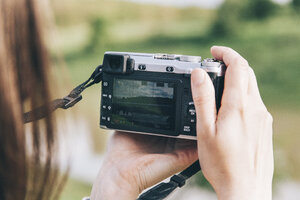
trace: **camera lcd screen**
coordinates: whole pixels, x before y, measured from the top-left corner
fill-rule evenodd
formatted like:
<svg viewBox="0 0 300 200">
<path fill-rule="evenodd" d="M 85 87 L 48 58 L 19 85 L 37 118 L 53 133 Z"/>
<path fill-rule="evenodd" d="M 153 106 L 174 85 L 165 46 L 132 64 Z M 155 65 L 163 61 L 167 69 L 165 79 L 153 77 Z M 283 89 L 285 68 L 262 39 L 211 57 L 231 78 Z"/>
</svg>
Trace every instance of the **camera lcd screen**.
<svg viewBox="0 0 300 200">
<path fill-rule="evenodd" d="M 142 128 L 166 130 L 174 131 L 175 127 L 175 102 L 174 97 L 175 85 L 174 83 L 170 83 L 155 81 L 134 80 L 122 79 L 114 78 L 113 90 L 112 109 L 111 123 L 122 126 L 126 126 L 138 128 Z"/>
</svg>

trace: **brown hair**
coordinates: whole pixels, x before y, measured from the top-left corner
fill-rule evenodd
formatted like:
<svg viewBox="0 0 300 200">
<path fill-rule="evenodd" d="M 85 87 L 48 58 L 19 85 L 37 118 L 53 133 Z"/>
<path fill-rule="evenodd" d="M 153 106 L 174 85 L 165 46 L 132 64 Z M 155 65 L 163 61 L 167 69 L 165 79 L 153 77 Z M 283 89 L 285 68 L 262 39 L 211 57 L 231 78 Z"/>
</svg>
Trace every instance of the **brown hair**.
<svg viewBox="0 0 300 200">
<path fill-rule="evenodd" d="M 53 129 L 54 125 L 50 115 L 46 119 L 31 123 L 28 127 L 23 125 L 23 114 L 25 107 L 29 110 L 38 105 L 47 103 L 50 98 L 49 81 L 49 58 L 42 37 L 41 19 L 39 15 L 37 6 L 38 0 L 0 0 L 0 113 L 0 199 L 14 200 L 23 199 L 50 199 L 57 198 L 56 194 L 59 193 L 59 175 L 58 170 L 52 170 L 55 163 L 55 133 Z M 50 112 L 46 105 L 46 112 Z"/>
</svg>

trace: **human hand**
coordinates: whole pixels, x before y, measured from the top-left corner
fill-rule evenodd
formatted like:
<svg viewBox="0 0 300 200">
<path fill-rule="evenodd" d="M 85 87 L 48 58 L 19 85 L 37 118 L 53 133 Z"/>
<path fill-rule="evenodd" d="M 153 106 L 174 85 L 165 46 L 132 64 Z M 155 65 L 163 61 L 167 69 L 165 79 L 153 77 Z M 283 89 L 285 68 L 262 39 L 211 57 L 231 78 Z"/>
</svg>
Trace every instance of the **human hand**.
<svg viewBox="0 0 300 200">
<path fill-rule="evenodd" d="M 216 59 L 224 61 L 227 67 L 225 78 L 225 86 L 220 110 L 217 115 L 215 104 L 214 88 L 210 79 L 206 72 L 200 69 L 193 70 L 191 80 L 193 97 L 196 109 L 197 117 L 197 129 L 198 151 L 199 158 L 203 173 L 206 178 L 211 184 L 215 190 L 220 200 L 232 200 L 239 199 L 264 200 L 272 198 L 272 182 L 274 163 L 273 158 L 272 135 L 272 118 L 265 106 L 260 96 L 254 72 L 249 66 L 247 61 L 236 52 L 229 48 L 225 47 L 212 47 L 211 52 Z"/>
<path fill-rule="evenodd" d="M 93 186 L 91 197 L 92 200 L 107 200 L 114 199 L 131 200 L 136 199 L 143 190 L 157 183 L 186 168 L 198 159 L 196 141 L 192 141 L 151 136 L 130 133 L 120 132 L 115 132 L 110 140 L 103 164 L 96 180 Z"/>
</svg>

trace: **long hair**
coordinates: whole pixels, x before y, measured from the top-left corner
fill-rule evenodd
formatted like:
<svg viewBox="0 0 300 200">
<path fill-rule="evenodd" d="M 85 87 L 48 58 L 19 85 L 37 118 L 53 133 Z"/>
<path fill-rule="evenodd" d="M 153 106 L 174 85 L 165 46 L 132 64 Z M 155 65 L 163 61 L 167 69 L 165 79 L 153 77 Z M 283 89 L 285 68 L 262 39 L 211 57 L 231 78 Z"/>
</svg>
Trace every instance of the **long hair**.
<svg viewBox="0 0 300 200">
<path fill-rule="evenodd" d="M 50 65 L 48 53 L 45 47 L 43 37 L 41 16 L 38 8 L 36 4 L 39 0 L 1 0 L 0 3 L 0 199 L 10 200 L 29 199 L 54 199 L 59 192 L 60 186 L 57 182 L 61 183 L 58 170 L 54 170 L 56 151 L 55 141 L 56 141 L 54 126 L 51 115 L 45 119 L 38 122 L 34 122 L 24 127 L 23 114 L 24 112 L 32 109 L 38 105 L 47 104 L 50 98 L 49 79 L 49 69 Z M 50 112 L 48 106 L 45 106 L 46 112 Z"/>
</svg>

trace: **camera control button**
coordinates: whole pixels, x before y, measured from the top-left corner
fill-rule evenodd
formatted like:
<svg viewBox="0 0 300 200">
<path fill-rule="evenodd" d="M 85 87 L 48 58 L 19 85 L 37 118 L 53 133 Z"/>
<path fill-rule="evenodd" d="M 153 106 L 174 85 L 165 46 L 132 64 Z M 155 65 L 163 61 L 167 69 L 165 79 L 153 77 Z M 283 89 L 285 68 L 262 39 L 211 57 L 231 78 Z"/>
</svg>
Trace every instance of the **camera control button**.
<svg viewBox="0 0 300 200">
<path fill-rule="evenodd" d="M 194 106 L 194 102 L 189 102 L 188 105 L 190 106 Z"/>
<path fill-rule="evenodd" d="M 107 117 L 103 116 L 102 115 L 101 120 L 106 121 L 107 119 Z"/>
<path fill-rule="evenodd" d="M 191 131 L 191 127 L 189 126 L 185 126 L 184 125 L 183 130 L 185 133 L 190 133 Z"/>
<path fill-rule="evenodd" d="M 201 62 L 202 58 L 199 56 L 189 56 L 181 55 L 179 58 L 180 61 L 186 62 L 190 62 L 197 63 Z"/>
<path fill-rule="evenodd" d="M 107 108 L 106 104 L 105 106 L 104 104 L 102 107 L 103 110 L 106 110 Z"/>
<path fill-rule="evenodd" d="M 191 118 L 190 121 L 190 123 L 194 124 L 196 121 L 196 119 L 195 118 Z"/>
<path fill-rule="evenodd" d="M 167 72 L 173 72 L 174 71 L 174 67 L 170 66 L 167 66 L 166 69 Z"/>
<path fill-rule="evenodd" d="M 110 122 L 111 120 L 111 118 L 109 117 L 107 117 L 107 121 Z"/>
<path fill-rule="evenodd" d="M 113 107 L 109 106 L 106 108 L 110 111 L 112 108 Z"/>
<path fill-rule="evenodd" d="M 112 99 L 112 95 L 110 94 L 103 93 L 102 95 L 103 99 Z"/>
<path fill-rule="evenodd" d="M 107 81 L 105 81 L 102 83 L 103 87 L 107 87 L 109 85 Z"/>
<path fill-rule="evenodd" d="M 146 65 L 144 64 L 139 64 L 138 67 L 139 70 L 146 70 Z"/>
<path fill-rule="evenodd" d="M 195 116 L 196 114 L 196 112 L 194 108 L 190 109 L 189 108 L 189 113 L 191 116 Z"/>
</svg>

